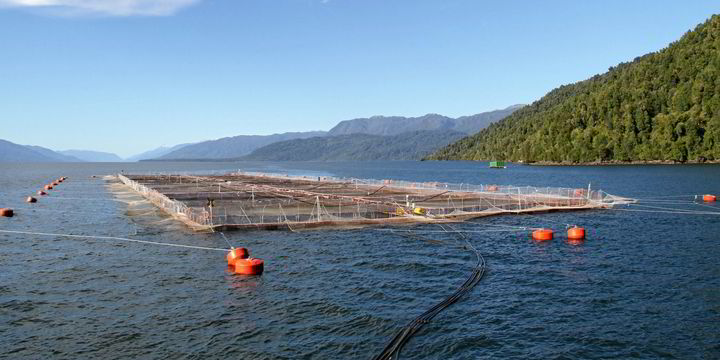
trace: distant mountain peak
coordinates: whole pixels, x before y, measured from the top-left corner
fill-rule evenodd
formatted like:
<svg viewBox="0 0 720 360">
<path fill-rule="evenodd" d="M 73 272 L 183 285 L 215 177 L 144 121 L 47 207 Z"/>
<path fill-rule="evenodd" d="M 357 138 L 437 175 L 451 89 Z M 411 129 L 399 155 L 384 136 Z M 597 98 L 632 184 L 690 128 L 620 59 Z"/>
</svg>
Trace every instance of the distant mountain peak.
<svg viewBox="0 0 720 360">
<path fill-rule="evenodd" d="M 325 131 L 312 131 L 308 132 L 290 132 L 278 134 L 266 135 L 240 135 L 201 142 L 185 146 L 153 159 L 160 160 L 197 160 L 238 158 L 251 152 L 256 149 L 266 145 L 280 141 L 306 138 L 325 135 Z"/>
<path fill-rule="evenodd" d="M 387 136 L 416 131 L 430 131 L 439 130 L 456 131 L 468 134 L 474 133 L 486 127 L 491 123 L 500 120 L 524 105 L 514 105 L 505 109 L 496 110 L 473 115 L 454 118 L 435 113 L 430 113 L 416 117 L 390 116 L 382 116 L 378 115 L 367 118 L 360 118 L 341 121 L 327 133 L 333 136 L 352 134 L 366 134 Z"/>
<path fill-rule="evenodd" d="M 0 162 L 6 163 L 7 162 L 30 162 L 34 163 L 41 162 L 81 162 L 81 160 L 71 156 L 64 155 L 43 147 L 31 145 L 21 145 L 5 140 L 0 139 Z"/>
</svg>

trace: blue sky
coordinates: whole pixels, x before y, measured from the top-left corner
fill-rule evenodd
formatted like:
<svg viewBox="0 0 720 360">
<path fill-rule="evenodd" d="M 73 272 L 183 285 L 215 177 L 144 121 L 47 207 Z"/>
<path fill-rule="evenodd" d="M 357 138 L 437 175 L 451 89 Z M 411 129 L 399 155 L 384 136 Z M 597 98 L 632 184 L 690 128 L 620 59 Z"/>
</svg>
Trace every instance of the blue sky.
<svg viewBox="0 0 720 360">
<path fill-rule="evenodd" d="M 718 11 L 717 1 L 554 1 L 404 0 L 0 0 L 0 138 L 18 143 L 39 145 L 58 150 L 73 148 L 107 151 L 126 156 L 159 146 L 244 134 L 267 134 L 289 131 L 326 130 L 341 120 L 380 114 L 414 116 L 430 113 L 461 116 L 534 101 L 553 88 L 604 72 L 615 64 L 664 47 Z"/>
</svg>

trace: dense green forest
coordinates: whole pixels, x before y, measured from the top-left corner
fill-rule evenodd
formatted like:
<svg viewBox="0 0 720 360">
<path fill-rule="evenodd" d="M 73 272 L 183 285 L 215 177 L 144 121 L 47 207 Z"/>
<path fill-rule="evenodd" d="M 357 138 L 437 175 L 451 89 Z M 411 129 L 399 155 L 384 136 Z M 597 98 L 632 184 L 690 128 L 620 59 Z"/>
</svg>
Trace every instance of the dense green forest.
<svg viewBox="0 0 720 360">
<path fill-rule="evenodd" d="M 632 62 L 619 64 L 605 73 L 577 83 L 563 86 L 553 90 L 542 98 L 472 136 L 460 140 L 436 152 L 429 159 L 448 159 L 571 162 L 647 161 L 656 160 L 685 162 L 690 161 L 720 160 L 720 15 L 715 15 L 664 49 L 636 58 Z"/>
<path fill-rule="evenodd" d="M 417 160 L 450 143 L 467 135 L 466 133 L 444 130 L 425 130 L 423 131 L 415 131 L 389 136 L 362 134 L 355 134 L 298 139 L 278 142 L 262 147 L 241 159 L 245 160 L 292 161 L 360 160 Z"/>
</svg>

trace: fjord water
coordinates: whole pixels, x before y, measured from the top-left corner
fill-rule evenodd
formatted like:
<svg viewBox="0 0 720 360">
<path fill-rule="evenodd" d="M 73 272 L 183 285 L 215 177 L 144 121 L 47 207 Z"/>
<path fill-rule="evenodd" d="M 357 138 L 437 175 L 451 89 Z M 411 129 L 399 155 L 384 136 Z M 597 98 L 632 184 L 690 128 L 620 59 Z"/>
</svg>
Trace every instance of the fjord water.
<svg viewBox="0 0 720 360">
<path fill-rule="evenodd" d="M 141 358 L 368 359 L 381 350 L 399 328 L 455 290 L 467 278 L 475 257 L 450 235 L 420 232 L 418 238 L 369 228 L 350 230 L 247 232 L 226 233 L 230 242 L 267 261 L 262 277 L 235 277 L 226 270 L 225 253 L 104 240 L 0 233 L 0 358 Z M 402 351 L 406 359 L 536 358 L 597 359 L 720 358 L 720 216 L 613 210 L 588 211 L 482 218 L 455 227 L 472 231 L 503 228 L 495 225 L 546 226 L 561 231 L 556 240 L 538 245 L 530 240 L 527 232 L 470 232 L 471 241 L 486 257 L 490 272 L 468 296 L 432 320 Z M 166 218 L 155 215 L 150 221 L 115 198 L 99 175 L 145 171 L 171 172 L 237 169 L 300 174 L 463 183 L 579 187 L 591 186 L 616 195 L 645 198 L 720 192 L 720 165 L 577 167 L 541 167 L 512 165 L 504 170 L 490 170 L 484 162 L 329 162 L 325 163 L 212 163 L 0 164 L 0 207 L 15 208 L 15 218 L 0 218 L 0 229 L 32 232 L 114 236 L 179 244 L 228 247 L 219 233 L 194 233 Z M 580 246 L 570 245 L 561 238 L 565 224 L 579 224 L 588 230 L 588 239 Z M 36 204 L 24 204 L 23 199 L 60 175 L 70 178 Z M 720 212 L 719 206 L 670 203 L 656 206 Z M 438 226 L 412 226 L 417 230 L 438 230 Z"/>
</svg>

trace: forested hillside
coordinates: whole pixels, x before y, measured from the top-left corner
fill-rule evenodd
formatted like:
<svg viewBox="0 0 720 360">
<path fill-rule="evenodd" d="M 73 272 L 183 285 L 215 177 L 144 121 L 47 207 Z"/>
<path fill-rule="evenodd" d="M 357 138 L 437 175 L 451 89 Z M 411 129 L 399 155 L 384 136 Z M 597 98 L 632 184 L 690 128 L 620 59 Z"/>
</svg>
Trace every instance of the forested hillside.
<svg viewBox="0 0 720 360">
<path fill-rule="evenodd" d="M 622 63 L 590 79 L 555 89 L 539 100 L 474 135 L 454 143 L 432 155 L 430 159 L 502 160 L 523 161 L 579 162 L 640 161 L 660 160 L 685 162 L 691 161 L 720 160 L 720 16 L 714 15 L 707 21 L 686 34 L 663 50 L 636 58 L 631 63 Z"/>
</svg>

